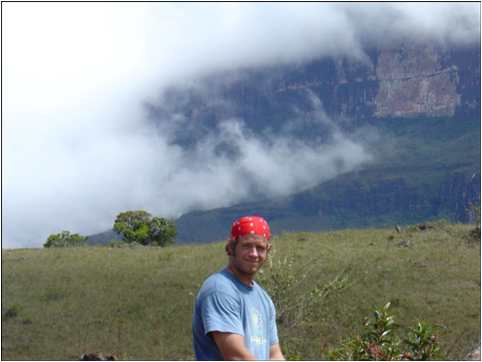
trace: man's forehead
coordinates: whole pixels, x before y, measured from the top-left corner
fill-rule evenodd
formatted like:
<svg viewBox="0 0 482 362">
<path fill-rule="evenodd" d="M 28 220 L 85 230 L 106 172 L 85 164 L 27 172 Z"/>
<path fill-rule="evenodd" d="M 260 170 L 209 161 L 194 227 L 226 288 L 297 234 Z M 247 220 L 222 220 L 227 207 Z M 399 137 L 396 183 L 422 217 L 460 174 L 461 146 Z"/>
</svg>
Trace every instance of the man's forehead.
<svg viewBox="0 0 482 362">
<path fill-rule="evenodd" d="M 268 243 L 268 242 L 265 237 L 255 234 L 251 234 L 247 235 L 241 236 L 237 239 L 240 243 L 257 242 Z"/>
</svg>

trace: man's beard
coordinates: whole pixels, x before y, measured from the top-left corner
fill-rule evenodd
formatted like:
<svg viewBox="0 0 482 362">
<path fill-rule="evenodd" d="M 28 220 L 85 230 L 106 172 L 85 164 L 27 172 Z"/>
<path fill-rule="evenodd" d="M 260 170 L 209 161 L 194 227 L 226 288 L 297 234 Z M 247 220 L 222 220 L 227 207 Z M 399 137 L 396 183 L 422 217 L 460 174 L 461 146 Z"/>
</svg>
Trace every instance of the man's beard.
<svg viewBox="0 0 482 362">
<path fill-rule="evenodd" d="M 233 265 L 240 274 L 252 277 L 253 276 L 260 270 L 263 264 L 264 263 L 258 263 L 258 265 L 254 268 L 249 268 L 243 267 L 243 263 L 241 262 L 237 262 L 233 263 Z"/>
</svg>

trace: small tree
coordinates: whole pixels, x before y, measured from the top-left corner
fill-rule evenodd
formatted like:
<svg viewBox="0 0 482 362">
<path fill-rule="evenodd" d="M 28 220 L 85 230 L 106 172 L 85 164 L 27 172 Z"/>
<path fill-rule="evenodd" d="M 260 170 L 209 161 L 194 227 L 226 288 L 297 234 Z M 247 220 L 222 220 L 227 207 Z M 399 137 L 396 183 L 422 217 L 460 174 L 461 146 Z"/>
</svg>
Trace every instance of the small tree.
<svg viewBox="0 0 482 362">
<path fill-rule="evenodd" d="M 176 235 L 176 229 L 174 221 L 159 217 L 153 217 L 147 212 L 143 210 L 138 210 L 136 211 L 128 211 L 120 213 L 117 217 L 113 226 L 114 230 L 123 236 L 124 240 L 130 243 L 138 243 L 142 245 L 152 245 L 165 246 L 173 243 Z"/>
<path fill-rule="evenodd" d="M 130 243 L 136 242 L 145 245 L 149 237 L 149 223 L 151 219 L 151 215 L 147 212 L 143 210 L 136 211 L 130 211 L 122 212 L 118 215 L 116 219 L 113 227 L 115 231 L 122 235 L 125 240 Z"/>
<path fill-rule="evenodd" d="M 44 243 L 44 247 L 48 248 L 51 247 L 71 247 L 84 246 L 86 241 L 87 237 L 77 234 L 72 234 L 68 231 L 65 230 L 57 234 L 52 234 L 48 237 L 46 242 Z"/>
</svg>

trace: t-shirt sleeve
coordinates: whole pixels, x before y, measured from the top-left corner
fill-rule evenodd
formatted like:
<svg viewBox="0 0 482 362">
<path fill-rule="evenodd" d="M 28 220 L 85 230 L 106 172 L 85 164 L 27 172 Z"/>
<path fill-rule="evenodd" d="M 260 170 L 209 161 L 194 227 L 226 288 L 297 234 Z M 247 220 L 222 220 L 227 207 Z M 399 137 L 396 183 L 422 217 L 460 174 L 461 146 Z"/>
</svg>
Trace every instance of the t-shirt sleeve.
<svg viewBox="0 0 482 362">
<path fill-rule="evenodd" d="M 275 307 L 272 301 L 270 299 L 270 310 L 271 308 L 269 327 L 269 336 L 270 346 L 274 345 L 279 343 L 277 328 L 276 321 L 276 312 Z"/>
<path fill-rule="evenodd" d="M 243 327 L 241 317 L 241 308 L 240 301 L 233 296 L 223 292 L 216 291 L 206 296 L 202 304 L 202 316 L 205 334 L 215 331 L 240 334 L 238 335 L 244 335 Z"/>
</svg>

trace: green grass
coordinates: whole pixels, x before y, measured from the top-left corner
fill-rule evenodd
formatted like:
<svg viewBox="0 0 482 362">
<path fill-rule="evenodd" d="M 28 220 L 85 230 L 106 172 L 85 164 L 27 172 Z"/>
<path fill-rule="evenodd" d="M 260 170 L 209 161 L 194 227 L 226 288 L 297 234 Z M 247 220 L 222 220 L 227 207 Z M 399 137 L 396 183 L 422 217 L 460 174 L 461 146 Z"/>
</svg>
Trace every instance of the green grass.
<svg viewBox="0 0 482 362">
<path fill-rule="evenodd" d="M 176 246 L 163 248 L 123 248 L 89 247 L 70 249 L 27 249 L 2 251 L 2 359 L 9 360 L 76 360 L 82 353 L 93 352 L 112 353 L 123 359 L 148 360 L 192 360 L 191 321 L 194 299 L 200 285 L 209 274 L 218 270 L 226 263 L 223 242 L 205 245 Z M 391 229 L 346 230 L 333 232 L 280 234 L 274 238 L 275 251 L 271 262 L 273 269 L 266 265 L 262 279 L 268 281 L 270 273 L 277 272 L 276 265 L 287 257 L 294 261 L 292 269 L 284 270 L 297 280 L 285 293 L 282 305 L 294 305 L 316 285 L 325 285 L 338 276 L 346 279 L 343 287 L 312 303 L 299 318 L 299 323 L 289 325 L 285 322 L 279 324 L 280 340 L 286 355 L 292 358 L 321 359 L 324 351 L 360 330 L 363 318 L 375 307 L 392 301 L 392 310 L 401 326 L 412 326 L 418 319 L 443 326 L 439 331 L 441 346 L 451 359 L 462 359 L 480 340 L 480 242 L 470 242 L 467 236 L 471 227 L 467 225 L 452 225 L 441 222 L 432 224 L 435 228 L 423 232 L 409 227 L 400 234 Z M 405 248 L 398 245 L 401 239 L 410 241 L 412 246 Z"/>
</svg>

